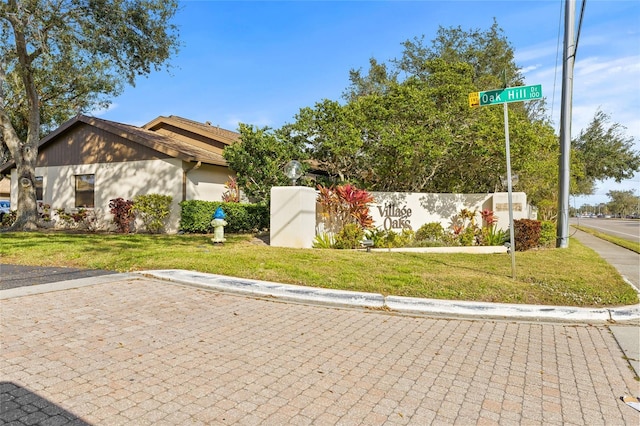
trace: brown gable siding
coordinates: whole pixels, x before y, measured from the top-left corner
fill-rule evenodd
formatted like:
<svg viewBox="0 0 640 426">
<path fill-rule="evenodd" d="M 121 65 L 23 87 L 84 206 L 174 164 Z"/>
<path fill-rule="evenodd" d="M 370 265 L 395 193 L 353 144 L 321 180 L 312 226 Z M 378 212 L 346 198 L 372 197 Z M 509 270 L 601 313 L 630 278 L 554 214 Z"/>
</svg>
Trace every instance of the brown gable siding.
<svg viewBox="0 0 640 426">
<path fill-rule="evenodd" d="M 217 126 L 212 126 L 209 122 L 205 123 L 198 122 L 173 115 L 167 117 L 160 116 L 143 126 L 143 128 L 168 137 L 189 143 L 200 148 L 208 150 L 222 156 L 225 147 L 234 143 L 240 139 L 240 134 L 236 132 L 224 129 Z"/>
<path fill-rule="evenodd" d="M 104 130 L 82 123 L 58 136 L 56 143 L 46 145 L 40 148 L 37 163 L 38 167 L 56 166 L 134 161 L 172 158 L 167 155 Z"/>
<path fill-rule="evenodd" d="M 187 130 L 165 123 L 161 123 L 159 126 L 152 129 L 154 132 L 183 141 L 202 148 L 210 150 L 222 156 L 223 151 L 227 144 Z"/>
</svg>

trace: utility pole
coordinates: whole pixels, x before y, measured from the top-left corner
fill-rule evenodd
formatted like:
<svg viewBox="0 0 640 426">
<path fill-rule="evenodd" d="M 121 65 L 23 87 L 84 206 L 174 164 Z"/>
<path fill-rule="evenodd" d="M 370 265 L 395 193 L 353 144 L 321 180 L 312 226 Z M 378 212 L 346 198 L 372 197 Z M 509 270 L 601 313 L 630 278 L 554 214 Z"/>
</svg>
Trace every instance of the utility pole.
<svg viewBox="0 0 640 426">
<path fill-rule="evenodd" d="M 569 203 L 570 169 L 571 131 L 572 108 L 573 75 L 575 56 L 575 39 L 574 35 L 575 23 L 575 0 L 565 0 L 565 23 L 563 57 L 563 72 L 560 127 L 560 153 L 559 176 L 558 217 L 556 248 L 568 248 L 569 242 Z"/>
</svg>

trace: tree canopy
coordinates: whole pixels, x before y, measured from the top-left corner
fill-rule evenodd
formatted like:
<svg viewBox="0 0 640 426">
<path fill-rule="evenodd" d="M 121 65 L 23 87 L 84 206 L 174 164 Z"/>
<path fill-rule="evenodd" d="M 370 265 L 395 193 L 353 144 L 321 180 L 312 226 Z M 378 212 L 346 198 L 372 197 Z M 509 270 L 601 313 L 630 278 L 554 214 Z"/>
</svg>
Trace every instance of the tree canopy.
<svg viewBox="0 0 640 426">
<path fill-rule="evenodd" d="M 0 120 L 1 140 L 16 164 L 19 185 L 16 228 L 35 228 L 37 215 L 34 176 L 39 141 L 42 134 L 76 114 L 107 106 L 110 97 L 119 94 L 125 84 L 134 84 L 136 79 L 162 67 L 178 49 L 177 29 L 170 22 L 178 7 L 178 0 L 5 0 L 0 3 Z"/>
<path fill-rule="evenodd" d="M 272 186 L 281 186 L 289 184 L 289 180 L 284 173 L 284 166 L 291 160 L 303 160 L 305 156 L 298 140 L 287 134 L 286 126 L 281 130 L 275 132 L 269 127 L 258 128 L 253 125 L 239 124 L 240 140 L 224 149 L 224 157 L 230 168 L 236 172 L 238 184 L 249 198 L 256 202 L 267 203 L 270 198 L 270 190 Z"/>
<path fill-rule="evenodd" d="M 306 140 L 309 156 L 317 160 L 321 168 L 339 180 L 353 182 L 366 189 L 381 191 L 460 192 L 487 192 L 505 190 L 502 182 L 506 174 L 504 122 L 502 107 L 469 108 L 468 97 L 469 92 L 523 85 L 524 79 L 514 59 L 514 50 L 500 27 L 496 22 L 487 30 L 440 27 L 430 46 L 425 43 L 424 36 L 401 43 L 404 49 L 400 58 L 385 63 L 371 57 L 367 73 L 360 69 L 350 71 L 350 85 L 343 94 L 344 102 L 325 99 L 313 106 L 300 109 L 292 126 L 298 135 Z M 530 201 L 538 207 L 543 218 L 552 218 L 557 210 L 559 141 L 549 121 L 544 100 L 508 104 L 512 173 L 520 176 L 516 189 L 527 193 Z M 591 125 L 574 140 L 572 163 L 572 193 L 591 194 L 597 181 L 613 177 L 618 181 L 632 176 L 639 168 L 640 157 L 633 149 L 633 139 L 624 136 L 622 125 L 608 125 L 609 116 L 598 111 Z"/>
<path fill-rule="evenodd" d="M 325 99 L 314 106 L 301 109 L 293 126 L 297 134 L 306 139 L 309 155 L 318 161 L 321 168 L 342 181 L 350 181 L 370 190 L 386 191 L 441 192 L 484 192 L 502 189 L 501 178 L 506 175 L 503 108 L 493 107 L 470 109 L 468 102 L 468 93 L 522 83 L 522 78 L 515 62 L 513 49 L 495 21 L 490 29 L 465 31 L 460 28 L 440 28 L 431 46 L 425 46 L 424 37 L 404 42 L 401 58 L 384 63 L 372 58 L 368 72 L 350 70 L 351 85 L 344 93 L 344 103 Z M 520 180 L 522 189 L 530 190 L 534 199 L 546 197 L 551 191 L 548 178 L 557 173 L 558 142 L 551 127 L 544 118 L 544 102 L 532 102 L 533 106 L 513 103 L 509 108 L 513 172 L 529 176 Z"/>
<path fill-rule="evenodd" d="M 640 213 L 640 196 L 635 195 L 635 190 L 623 190 L 619 191 L 615 190 L 611 190 L 606 194 L 610 198 L 610 202 L 607 205 L 608 210 L 613 213 L 622 217 L 625 217 L 632 213 L 636 214 Z"/>
<path fill-rule="evenodd" d="M 617 183 L 633 177 L 636 172 L 640 171 L 640 152 L 633 150 L 634 139 L 624 134 L 624 127 L 617 123 L 610 124 L 612 117 L 598 109 L 588 127 L 582 130 L 572 142 L 573 158 L 572 164 L 573 186 L 573 193 L 588 195 L 594 193 L 596 182 L 606 179 L 614 179 Z"/>
</svg>

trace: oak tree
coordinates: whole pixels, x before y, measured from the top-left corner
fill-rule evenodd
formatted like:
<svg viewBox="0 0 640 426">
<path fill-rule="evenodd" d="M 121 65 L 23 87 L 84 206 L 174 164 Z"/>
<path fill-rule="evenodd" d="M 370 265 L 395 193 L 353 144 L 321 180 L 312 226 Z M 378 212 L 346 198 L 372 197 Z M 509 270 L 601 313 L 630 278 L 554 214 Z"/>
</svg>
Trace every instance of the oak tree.
<svg viewBox="0 0 640 426">
<path fill-rule="evenodd" d="M 239 128 L 240 136 L 239 141 L 225 148 L 224 157 L 230 168 L 236 172 L 238 185 L 251 200 L 260 203 L 268 203 L 270 198 L 270 191 L 272 186 L 281 186 L 288 185 L 291 181 L 285 176 L 284 167 L 290 160 L 304 160 L 305 156 L 301 147 L 295 138 L 291 138 L 286 126 L 277 131 L 267 127 L 260 128 L 250 125 L 240 123 Z"/>
<path fill-rule="evenodd" d="M 611 201 L 606 205 L 609 211 L 621 217 L 625 217 L 632 213 L 636 214 L 640 213 L 640 196 L 635 195 L 635 190 L 610 190 L 607 194 Z"/>
<path fill-rule="evenodd" d="M 17 219 L 13 229 L 34 229 L 37 225 L 37 210 L 35 194 L 35 170 L 39 141 L 43 133 L 62 123 L 75 114 L 107 106 L 110 97 L 120 93 L 125 84 L 134 85 L 136 78 L 160 69 L 178 49 L 178 29 L 170 22 L 178 7 L 178 0 L 3 0 L 0 4 L 0 138 L 10 153 L 17 169 L 18 185 Z"/>
<path fill-rule="evenodd" d="M 577 137 L 572 142 L 572 184 L 572 192 L 576 194 L 589 195 L 595 191 L 596 182 L 608 179 L 614 179 L 617 183 L 633 177 L 636 172 L 640 171 L 640 152 L 634 149 L 634 138 L 626 135 L 624 127 L 618 123 L 611 124 L 611 117 L 599 109 L 586 129 L 581 130 Z"/>
</svg>

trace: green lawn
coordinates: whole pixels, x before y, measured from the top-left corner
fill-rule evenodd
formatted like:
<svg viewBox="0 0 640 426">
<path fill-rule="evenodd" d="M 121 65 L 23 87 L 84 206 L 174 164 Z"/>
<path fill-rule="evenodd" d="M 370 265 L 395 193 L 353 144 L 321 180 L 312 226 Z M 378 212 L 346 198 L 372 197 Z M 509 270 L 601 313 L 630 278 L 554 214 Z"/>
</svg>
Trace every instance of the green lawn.
<svg viewBox="0 0 640 426">
<path fill-rule="evenodd" d="M 573 239 L 567 249 L 546 249 L 516 253 L 516 280 L 512 280 L 510 255 L 504 254 L 475 255 L 469 254 L 429 254 L 278 248 L 256 244 L 246 235 L 228 235 L 225 245 L 213 245 L 207 235 L 156 235 L 74 234 L 47 232 L 43 233 L 0 233 L 0 263 L 108 269 L 122 272 L 155 269 L 183 269 L 284 283 L 416 297 L 497 302 L 599 307 L 638 304 L 638 294 L 620 277 L 616 270 L 590 249 Z"/>
</svg>

